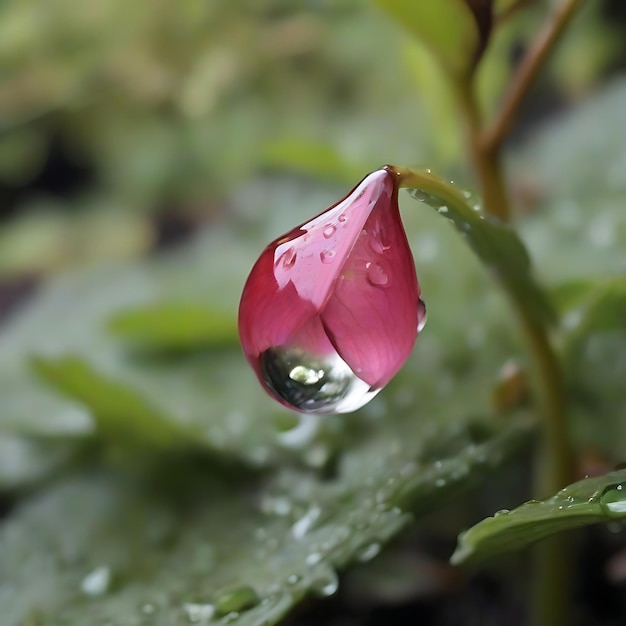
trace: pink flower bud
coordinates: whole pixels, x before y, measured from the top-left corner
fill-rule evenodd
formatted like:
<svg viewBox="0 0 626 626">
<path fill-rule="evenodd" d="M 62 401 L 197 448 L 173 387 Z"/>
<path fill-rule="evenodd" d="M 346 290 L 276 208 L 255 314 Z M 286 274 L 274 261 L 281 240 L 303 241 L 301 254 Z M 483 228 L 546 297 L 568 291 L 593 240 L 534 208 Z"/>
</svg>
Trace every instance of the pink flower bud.
<svg viewBox="0 0 626 626">
<path fill-rule="evenodd" d="M 266 391 L 283 405 L 301 412 L 325 414 L 349 412 L 360 408 L 382 389 L 404 364 L 426 319 L 413 259 L 400 218 L 396 175 L 386 168 L 370 173 L 342 200 L 311 220 L 295 228 L 269 245 L 254 266 L 244 288 L 239 309 L 239 332 L 244 353 Z"/>
</svg>

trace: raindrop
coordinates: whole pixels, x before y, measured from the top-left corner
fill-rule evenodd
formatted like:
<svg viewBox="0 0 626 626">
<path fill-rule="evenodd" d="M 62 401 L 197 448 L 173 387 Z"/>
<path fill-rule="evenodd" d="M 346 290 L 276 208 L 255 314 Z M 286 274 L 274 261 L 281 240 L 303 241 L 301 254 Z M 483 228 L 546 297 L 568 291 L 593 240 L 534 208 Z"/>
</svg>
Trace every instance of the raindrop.
<svg viewBox="0 0 626 626">
<path fill-rule="evenodd" d="M 324 238 L 328 239 L 332 237 L 335 233 L 337 228 L 333 225 L 329 225 L 324 228 L 323 233 Z"/>
<path fill-rule="evenodd" d="M 338 577 L 334 570 L 329 569 L 327 575 L 320 579 L 312 583 L 312 587 L 323 596 L 327 597 L 336 593 L 339 585 Z"/>
<path fill-rule="evenodd" d="M 381 549 L 381 545 L 378 543 L 372 543 L 359 555 L 358 560 L 362 562 L 366 562 L 371 560 L 375 558 L 380 553 Z"/>
<path fill-rule="evenodd" d="M 295 263 L 297 255 L 296 250 L 294 246 L 290 246 L 289 248 L 279 255 L 275 262 L 275 266 L 282 264 L 283 269 L 288 269 L 292 267 Z"/>
<path fill-rule="evenodd" d="M 440 214 L 444 215 L 448 213 L 449 210 L 447 206 L 445 205 L 441 205 L 437 210 Z"/>
<path fill-rule="evenodd" d="M 508 509 L 501 509 L 497 511 L 496 511 L 493 516 L 494 518 L 497 517 L 509 514 L 510 510 Z"/>
<path fill-rule="evenodd" d="M 107 566 L 100 566 L 88 574 L 81 582 L 81 591 L 86 595 L 94 597 L 104 595 L 109 589 L 111 582 L 111 569 Z"/>
<path fill-rule="evenodd" d="M 291 529 L 292 535 L 295 539 L 300 540 L 311 530 L 321 514 L 321 509 L 316 506 L 312 506 L 304 516 L 294 523 Z"/>
<path fill-rule="evenodd" d="M 286 583 L 291 586 L 297 584 L 301 579 L 301 577 L 296 574 L 292 574 L 288 576 Z"/>
<path fill-rule="evenodd" d="M 334 259 L 336 254 L 334 250 L 330 249 L 325 249 L 320 252 L 320 259 L 323 263 L 327 264 L 331 263 Z"/>
<path fill-rule="evenodd" d="M 369 267 L 367 274 L 367 278 L 369 283 L 374 286 L 379 287 L 383 287 L 387 285 L 389 280 L 388 274 L 386 272 L 379 264 L 375 263 Z"/>
<path fill-rule="evenodd" d="M 600 498 L 600 506 L 605 514 L 611 517 L 623 518 L 626 514 L 626 490 L 622 484 L 614 485 L 605 490 L 605 491 Z"/>
<path fill-rule="evenodd" d="M 144 603 L 141 607 L 141 612 L 145 615 L 151 616 L 155 614 L 157 612 L 157 608 L 154 604 L 147 602 L 148 603 Z"/>
<path fill-rule="evenodd" d="M 318 552 L 313 552 L 306 556 L 305 563 L 310 566 L 315 565 L 321 561 L 322 559 L 322 554 Z"/>
<path fill-rule="evenodd" d="M 417 332 L 420 333 L 424 328 L 427 322 L 427 311 L 425 303 L 420 299 L 418 299 L 418 319 Z"/>
<path fill-rule="evenodd" d="M 297 411 L 321 414 L 342 413 L 354 411 L 370 401 L 381 390 L 372 388 L 357 376 L 336 352 L 323 356 L 316 356 L 298 348 L 275 347 L 267 350 L 259 356 L 259 365 L 262 376 L 269 389 Z"/>
<path fill-rule="evenodd" d="M 211 620 L 215 613 L 215 607 L 211 604 L 189 603 L 185 603 L 182 608 L 189 622 L 194 624 L 199 623 L 206 623 Z"/>
<path fill-rule="evenodd" d="M 391 245 L 386 239 L 384 234 L 382 230 L 378 227 L 371 235 L 368 240 L 371 249 L 377 254 L 382 254 L 390 249 Z"/>
<path fill-rule="evenodd" d="M 243 586 L 224 593 L 218 597 L 215 603 L 215 611 L 216 615 L 222 616 L 247 610 L 255 606 L 260 602 L 260 598 L 254 589 L 249 586 Z"/>
</svg>

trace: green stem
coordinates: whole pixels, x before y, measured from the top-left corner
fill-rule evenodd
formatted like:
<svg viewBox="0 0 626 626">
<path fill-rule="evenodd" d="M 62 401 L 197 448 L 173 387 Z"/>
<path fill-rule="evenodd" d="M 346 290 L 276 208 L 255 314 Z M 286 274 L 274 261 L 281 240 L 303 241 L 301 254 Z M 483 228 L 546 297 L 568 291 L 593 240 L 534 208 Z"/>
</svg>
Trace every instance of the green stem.
<svg viewBox="0 0 626 626">
<path fill-rule="evenodd" d="M 519 321 L 527 348 L 534 365 L 532 369 L 536 394 L 543 416 L 543 435 L 538 452 L 539 465 L 536 470 L 535 481 L 536 497 L 546 497 L 555 493 L 573 480 L 573 457 L 569 442 L 562 375 L 558 360 L 551 344 L 546 326 L 540 323 L 529 306 L 529 302 L 516 287 L 514 276 L 506 272 L 498 272 L 499 279 L 511 302 Z M 557 626 L 569 624 L 568 613 L 569 604 L 570 552 L 568 548 L 567 538 L 557 537 L 544 542 L 536 549 L 533 582 L 533 626 Z M 413 188 L 438 198 L 470 222 L 475 219 L 476 213 L 468 204 L 462 193 L 431 173 L 415 171 L 407 168 L 388 167 L 397 175 L 399 187 Z"/>
</svg>

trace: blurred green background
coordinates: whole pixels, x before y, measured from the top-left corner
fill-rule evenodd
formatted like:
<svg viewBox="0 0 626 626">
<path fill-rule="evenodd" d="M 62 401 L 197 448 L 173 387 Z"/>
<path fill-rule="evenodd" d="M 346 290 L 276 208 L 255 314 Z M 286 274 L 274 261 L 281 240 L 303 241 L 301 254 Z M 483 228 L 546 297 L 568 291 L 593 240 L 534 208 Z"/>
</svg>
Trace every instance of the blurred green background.
<svg viewBox="0 0 626 626">
<path fill-rule="evenodd" d="M 0 276 L 43 272 L 100 259 L 134 256 L 209 219 L 230 219 L 234 193 L 253 177 L 283 169 L 296 170 L 349 187 L 366 172 L 386 162 L 431 167 L 472 185 L 462 154 L 462 134 L 443 78 L 426 51 L 386 17 L 364 0 L 227 1 L 223 0 L 141 3 L 59 0 L 43 4 L 27 0 L 4 0 L 0 12 Z M 589 2 L 527 104 L 521 128 L 581 98 L 610 75 L 624 69 L 624 9 L 620 1 Z M 508 74 L 546 13 L 548 2 L 530 2 L 497 36 L 479 77 L 485 110 L 494 108 Z M 268 209 L 246 200 L 243 211 L 259 213 Z"/>
<path fill-rule="evenodd" d="M 0 1 L 0 378 L 0 612 L 10 625 L 187 624 L 240 612 L 240 625 L 276 624 L 308 594 L 335 595 L 338 570 L 372 560 L 401 529 L 419 529 L 341 582 L 342 602 L 366 611 L 440 593 L 452 614 L 480 615 L 481 588 L 471 587 L 461 603 L 447 602 L 466 580 L 446 563 L 459 531 L 498 509 L 516 506 L 528 497 L 529 459 L 517 456 L 535 425 L 527 401 L 527 362 L 509 307 L 489 276 L 446 221 L 403 194 L 403 215 L 429 311 L 429 322 L 405 368 L 373 402 L 354 416 L 301 424 L 262 393 L 239 352 L 234 315 L 245 276 L 265 243 L 339 199 L 368 172 L 385 163 L 428 168 L 473 190 L 456 109 L 441 70 L 423 47 L 369 2 L 353 0 L 178 0 L 130 3 L 119 0 Z M 600 473 L 623 459 L 626 428 L 624 290 L 626 97 L 626 5 L 620 0 L 588 1 L 530 95 L 507 147 L 508 174 L 522 238 L 532 254 L 536 272 L 565 316 L 557 332 L 581 474 Z M 481 106 L 487 116 L 496 108 L 507 79 L 553 2 L 531 0 L 496 32 L 479 72 Z M 522 562 L 491 579 L 502 583 L 507 611 L 528 581 Z M 618 554 L 623 545 L 609 531 L 591 547 Z M 520 463 L 493 479 L 494 470 L 513 457 Z M 470 485 L 482 487 L 470 499 L 459 494 Z M 499 12 L 515 2 L 495 0 Z M 598 563 L 590 578 L 606 576 Z"/>
</svg>

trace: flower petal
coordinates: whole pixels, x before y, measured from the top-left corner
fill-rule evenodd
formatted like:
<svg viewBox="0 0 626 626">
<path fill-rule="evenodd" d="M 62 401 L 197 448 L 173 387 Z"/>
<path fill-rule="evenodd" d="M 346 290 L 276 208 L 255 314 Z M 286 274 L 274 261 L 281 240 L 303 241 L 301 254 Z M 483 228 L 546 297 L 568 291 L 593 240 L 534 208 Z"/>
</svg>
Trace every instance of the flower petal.
<svg viewBox="0 0 626 626">
<path fill-rule="evenodd" d="M 384 386 L 397 372 L 409 356 L 417 336 L 419 297 L 420 292 L 413 259 L 400 218 L 397 200 L 397 190 L 390 175 L 386 185 L 387 193 L 380 196 L 342 269 L 333 293 L 322 312 L 322 320 L 331 341 L 342 358 L 360 378 L 375 388 Z"/>
</svg>

